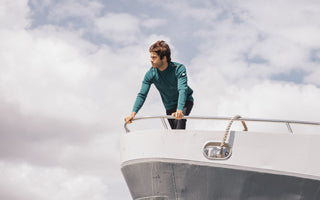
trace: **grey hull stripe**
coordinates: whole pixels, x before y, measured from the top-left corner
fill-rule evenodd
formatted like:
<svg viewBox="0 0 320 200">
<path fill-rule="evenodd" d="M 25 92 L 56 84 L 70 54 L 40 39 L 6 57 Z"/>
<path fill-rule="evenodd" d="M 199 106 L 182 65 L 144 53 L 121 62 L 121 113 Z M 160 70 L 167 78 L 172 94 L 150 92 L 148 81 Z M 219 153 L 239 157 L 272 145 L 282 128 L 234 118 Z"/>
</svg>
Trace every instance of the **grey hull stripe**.
<svg viewBox="0 0 320 200">
<path fill-rule="evenodd" d="M 153 161 L 147 161 L 139 163 L 132 163 L 127 165 L 123 165 L 121 169 L 127 183 L 133 199 L 144 200 L 208 200 L 222 199 L 227 200 L 254 200 L 252 199 L 267 200 L 273 199 L 282 200 L 320 200 L 320 181 L 312 179 L 297 177 L 293 176 L 259 172 L 246 170 L 240 170 L 213 166 L 197 165 L 188 163 L 184 163 Z"/>
</svg>

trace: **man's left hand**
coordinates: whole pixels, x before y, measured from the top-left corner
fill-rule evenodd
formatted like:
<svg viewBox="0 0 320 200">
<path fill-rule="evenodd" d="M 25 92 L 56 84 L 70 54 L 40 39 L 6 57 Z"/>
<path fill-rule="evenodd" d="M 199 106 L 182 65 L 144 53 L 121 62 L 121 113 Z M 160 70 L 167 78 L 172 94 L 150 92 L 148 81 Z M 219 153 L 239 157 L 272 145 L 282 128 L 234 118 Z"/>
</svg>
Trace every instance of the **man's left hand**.
<svg viewBox="0 0 320 200">
<path fill-rule="evenodd" d="M 176 112 L 172 113 L 172 116 L 176 118 L 174 119 L 181 120 L 182 119 L 184 115 L 183 114 L 181 110 L 177 110 Z"/>
</svg>

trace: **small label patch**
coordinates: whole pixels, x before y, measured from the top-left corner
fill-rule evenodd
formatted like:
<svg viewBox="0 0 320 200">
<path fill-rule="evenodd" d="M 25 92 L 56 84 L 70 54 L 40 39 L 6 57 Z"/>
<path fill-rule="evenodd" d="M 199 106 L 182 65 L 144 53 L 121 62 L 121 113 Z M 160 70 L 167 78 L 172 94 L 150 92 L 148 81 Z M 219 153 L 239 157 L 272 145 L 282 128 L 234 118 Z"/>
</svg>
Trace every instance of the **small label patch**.
<svg viewBox="0 0 320 200">
<path fill-rule="evenodd" d="M 183 73 L 182 72 L 182 76 L 185 76 L 187 74 Z"/>
</svg>

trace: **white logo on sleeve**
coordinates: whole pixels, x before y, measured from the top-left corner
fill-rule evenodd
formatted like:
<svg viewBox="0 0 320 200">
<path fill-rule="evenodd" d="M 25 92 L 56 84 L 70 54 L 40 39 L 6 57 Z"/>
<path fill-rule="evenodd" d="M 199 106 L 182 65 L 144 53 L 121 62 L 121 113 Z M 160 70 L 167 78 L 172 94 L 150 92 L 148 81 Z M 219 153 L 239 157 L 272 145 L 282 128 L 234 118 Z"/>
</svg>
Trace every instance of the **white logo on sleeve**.
<svg viewBox="0 0 320 200">
<path fill-rule="evenodd" d="M 185 76 L 187 74 L 183 73 L 182 72 L 182 76 Z"/>
</svg>

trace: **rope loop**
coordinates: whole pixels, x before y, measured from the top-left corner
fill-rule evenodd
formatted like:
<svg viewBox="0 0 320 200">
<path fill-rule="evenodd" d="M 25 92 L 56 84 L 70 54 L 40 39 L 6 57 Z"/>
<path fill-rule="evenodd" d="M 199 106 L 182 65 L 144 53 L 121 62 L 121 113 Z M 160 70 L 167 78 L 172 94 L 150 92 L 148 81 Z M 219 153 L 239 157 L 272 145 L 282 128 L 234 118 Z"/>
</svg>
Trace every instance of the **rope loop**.
<svg viewBox="0 0 320 200">
<path fill-rule="evenodd" d="M 232 120 L 230 120 L 225 132 L 225 133 L 220 146 L 220 149 L 219 154 L 221 158 L 222 156 L 222 154 L 223 148 L 225 144 L 229 131 L 234 120 L 236 120 L 242 117 L 239 115 L 235 115 L 235 116 L 230 119 Z"/>
</svg>

